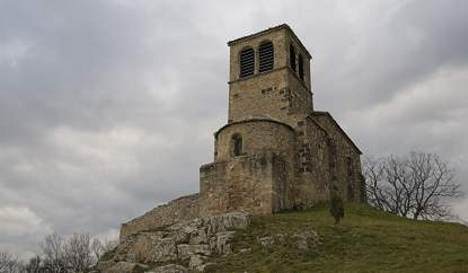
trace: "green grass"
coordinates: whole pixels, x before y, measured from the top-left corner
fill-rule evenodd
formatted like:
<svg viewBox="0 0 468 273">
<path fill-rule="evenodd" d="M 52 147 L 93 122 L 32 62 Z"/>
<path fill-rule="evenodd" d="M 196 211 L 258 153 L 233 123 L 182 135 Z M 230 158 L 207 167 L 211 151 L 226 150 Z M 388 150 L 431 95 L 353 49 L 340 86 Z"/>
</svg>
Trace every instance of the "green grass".
<svg viewBox="0 0 468 273">
<path fill-rule="evenodd" d="M 411 273 L 468 273 L 468 227 L 451 223 L 410 220 L 376 210 L 363 205 L 347 204 L 345 218 L 341 224 L 335 226 L 326 206 L 300 212 L 287 212 L 269 216 L 255 217 L 251 226 L 247 230 L 239 231 L 233 244 L 234 254 L 216 259 L 216 266 L 209 269 L 209 272 L 253 272 L 296 273 L 300 272 L 343 273 L 369 273 L 374 272 Z M 257 238 L 277 234 L 291 234 L 304 230 L 316 230 L 322 241 L 316 248 L 306 251 L 299 251 L 292 242 L 278 243 L 268 251 L 258 243 Z M 251 248 L 249 253 L 239 253 L 239 249 Z"/>
</svg>

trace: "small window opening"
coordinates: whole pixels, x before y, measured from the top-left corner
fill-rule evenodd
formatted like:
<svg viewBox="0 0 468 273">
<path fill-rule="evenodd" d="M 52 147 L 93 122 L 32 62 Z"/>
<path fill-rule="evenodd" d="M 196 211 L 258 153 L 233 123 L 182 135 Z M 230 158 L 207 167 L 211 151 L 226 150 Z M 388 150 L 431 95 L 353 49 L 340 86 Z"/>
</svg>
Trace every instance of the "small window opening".
<svg viewBox="0 0 468 273">
<path fill-rule="evenodd" d="M 303 59 L 302 55 L 299 55 L 298 61 L 299 69 L 299 75 L 301 79 L 304 79 L 304 70 Z"/>
<path fill-rule="evenodd" d="M 255 66 L 255 54 L 253 49 L 251 48 L 246 48 L 240 52 L 240 77 L 246 77 L 254 74 Z"/>
<path fill-rule="evenodd" d="M 272 70 L 274 66 L 274 50 L 273 43 L 271 42 L 263 42 L 259 47 L 259 72 L 262 72 Z"/>
<path fill-rule="evenodd" d="M 290 65 L 293 71 L 296 71 L 296 55 L 294 47 L 291 44 L 290 47 Z"/>
<path fill-rule="evenodd" d="M 242 137 L 238 134 L 234 134 L 232 138 L 232 152 L 233 156 L 240 156 L 242 153 Z"/>
</svg>

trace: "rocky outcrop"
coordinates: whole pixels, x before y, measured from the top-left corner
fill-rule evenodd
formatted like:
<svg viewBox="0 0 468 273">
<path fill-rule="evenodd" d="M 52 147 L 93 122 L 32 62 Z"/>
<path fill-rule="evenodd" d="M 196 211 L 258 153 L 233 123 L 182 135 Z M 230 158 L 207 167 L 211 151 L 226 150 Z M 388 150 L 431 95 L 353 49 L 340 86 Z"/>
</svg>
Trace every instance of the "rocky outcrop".
<svg viewBox="0 0 468 273">
<path fill-rule="evenodd" d="M 96 269 L 103 273 L 162 272 L 168 273 L 187 272 L 204 272 L 210 257 L 230 254 L 232 250 L 231 243 L 237 229 L 244 229 L 250 224 L 250 217 L 247 213 L 233 212 L 224 214 L 184 221 L 180 221 L 176 223 L 155 229 L 142 231 L 124 237 L 116 249 L 108 256 L 106 261 L 100 261 Z"/>
</svg>

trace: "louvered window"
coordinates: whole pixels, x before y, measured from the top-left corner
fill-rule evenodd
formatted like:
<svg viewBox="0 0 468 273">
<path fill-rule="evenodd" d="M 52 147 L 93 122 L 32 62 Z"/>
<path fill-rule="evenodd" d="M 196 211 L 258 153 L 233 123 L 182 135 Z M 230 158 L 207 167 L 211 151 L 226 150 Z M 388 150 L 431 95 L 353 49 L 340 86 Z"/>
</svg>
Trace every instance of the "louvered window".
<svg viewBox="0 0 468 273">
<path fill-rule="evenodd" d="M 303 59 L 302 55 L 299 55 L 298 61 L 299 71 L 299 75 L 301 79 L 304 79 L 304 70 Z"/>
<path fill-rule="evenodd" d="M 294 47 L 291 44 L 290 47 L 290 65 L 293 71 L 296 71 L 296 55 Z"/>
<path fill-rule="evenodd" d="M 260 45 L 259 50 L 259 72 L 262 72 L 272 70 L 274 65 L 274 48 L 272 42 L 265 42 Z"/>
<path fill-rule="evenodd" d="M 252 48 L 248 48 L 243 50 L 240 52 L 240 78 L 244 77 L 249 76 L 254 74 L 255 66 L 255 54 L 253 49 Z"/>
</svg>

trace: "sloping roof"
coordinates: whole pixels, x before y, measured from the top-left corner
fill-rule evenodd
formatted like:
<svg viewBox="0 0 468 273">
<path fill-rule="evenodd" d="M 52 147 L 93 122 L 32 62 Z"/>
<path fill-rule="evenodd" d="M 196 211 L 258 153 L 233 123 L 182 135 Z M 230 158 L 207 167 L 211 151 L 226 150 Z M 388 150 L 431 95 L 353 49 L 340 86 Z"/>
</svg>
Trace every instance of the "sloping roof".
<svg viewBox="0 0 468 273">
<path fill-rule="evenodd" d="M 362 152 L 347 134 L 339 125 L 329 112 L 321 111 L 315 111 L 311 113 L 310 116 L 324 116 L 330 119 L 332 122 L 338 129 L 345 137 L 352 146 L 361 154 L 362 154 Z"/>
<path fill-rule="evenodd" d="M 312 58 L 311 54 L 309 52 L 296 35 L 289 25 L 285 24 L 280 24 L 282 25 L 275 26 L 261 31 L 256 33 L 251 34 L 232 40 L 228 42 L 228 46 L 231 46 L 237 43 L 252 39 L 265 34 L 281 29 L 286 29 L 290 33 L 293 38 L 299 45 L 307 55 L 309 57 L 307 58 Z"/>
</svg>

